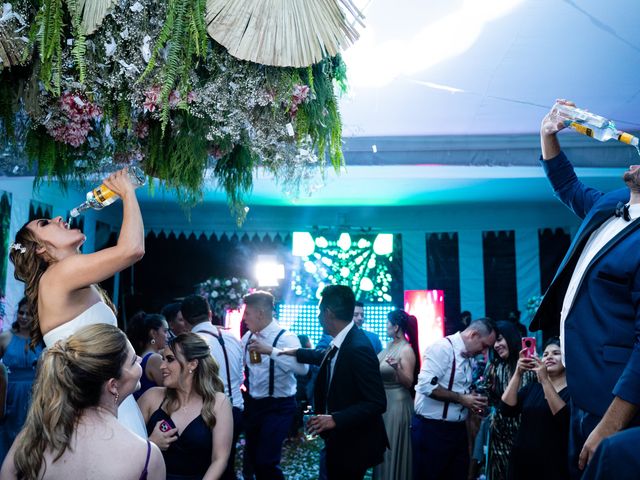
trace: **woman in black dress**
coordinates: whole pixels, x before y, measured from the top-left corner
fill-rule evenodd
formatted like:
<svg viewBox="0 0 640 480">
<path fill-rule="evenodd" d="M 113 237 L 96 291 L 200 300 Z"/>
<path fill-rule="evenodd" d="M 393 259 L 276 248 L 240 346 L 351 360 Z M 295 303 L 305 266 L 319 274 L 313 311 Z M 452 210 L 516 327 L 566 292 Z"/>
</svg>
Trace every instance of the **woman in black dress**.
<svg viewBox="0 0 640 480">
<path fill-rule="evenodd" d="M 231 447 L 233 424 L 231 404 L 224 393 L 224 386 L 218 375 L 219 367 L 211 355 L 208 344 L 195 333 L 183 333 L 170 340 L 162 353 L 163 387 L 153 387 L 143 394 L 138 401 L 146 423 L 150 440 L 158 445 L 163 454 L 167 471 L 167 480 L 218 480 L 225 470 Z"/>
<path fill-rule="evenodd" d="M 555 337 L 546 342 L 542 357 L 524 358 L 525 349 L 521 351 L 516 370 L 502 397 L 501 409 L 504 415 L 521 415 L 521 424 L 514 443 L 509 468 L 509 478 L 521 480 L 533 479 L 558 480 L 568 478 L 569 396 L 566 381 L 566 374 L 562 359 L 559 339 Z M 520 389 L 521 378 L 526 371 L 535 371 L 539 383 L 533 382 Z"/>
</svg>

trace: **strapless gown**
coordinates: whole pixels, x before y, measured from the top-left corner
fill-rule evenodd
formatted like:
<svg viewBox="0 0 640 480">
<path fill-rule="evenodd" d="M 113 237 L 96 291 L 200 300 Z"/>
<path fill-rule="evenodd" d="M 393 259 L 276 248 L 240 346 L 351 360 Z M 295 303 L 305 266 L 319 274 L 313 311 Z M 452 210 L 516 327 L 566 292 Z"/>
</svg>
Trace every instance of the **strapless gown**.
<svg viewBox="0 0 640 480">
<path fill-rule="evenodd" d="M 83 327 L 95 324 L 103 323 L 117 326 L 117 320 L 111 309 L 104 302 L 98 302 L 73 319 L 55 328 L 43 336 L 46 347 L 54 345 L 57 341 L 65 339 Z M 132 395 L 129 395 L 120 405 L 118 411 L 118 420 L 130 430 L 143 438 L 147 438 L 146 428 L 143 417 L 139 408 Z"/>
</svg>

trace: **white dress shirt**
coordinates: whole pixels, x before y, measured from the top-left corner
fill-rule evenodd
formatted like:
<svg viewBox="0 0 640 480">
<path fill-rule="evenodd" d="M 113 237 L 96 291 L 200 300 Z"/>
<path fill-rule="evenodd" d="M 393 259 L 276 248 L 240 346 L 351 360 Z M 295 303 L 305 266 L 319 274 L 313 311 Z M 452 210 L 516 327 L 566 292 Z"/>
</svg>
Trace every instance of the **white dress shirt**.
<svg viewBox="0 0 640 480">
<path fill-rule="evenodd" d="M 592 233 L 583 250 L 577 262 L 566 291 L 562 307 L 560 318 L 560 337 L 563 362 L 564 364 L 565 340 L 565 321 L 570 311 L 587 269 L 592 260 L 605 245 L 640 216 L 640 204 L 633 204 L 629 206 L 629 214 L 632 221 L 627 221 L 622 217 L 617 217 L 613 216 L 607 220 L 597 229 Z"/>
<path fill-rule="evenodd" d="M 233 406 L 242 409 L 244 405 L 242 394 L 240 390 L 244 375 L 243 368 L 243 348 L 241 342 L 231 333 L 223 329 L 218 330 L 218 328 L 209 322 L 205 321 L 194 326 L 190 331 L 197 334 L 206 341 L 209 346 L 212 355 L 219 365 L 219 375 L 225 386 L 225 391 L 228 396 L 231 392 Z M 229 372 L 232 385 L 228 385 L 225 355 L 218 339 L 209 334 L 201 333 L 207 331 L 217 336 L 221 334 L 223 339 L 229 362 Z"/>
<path fill-rule="evenodd" d="M 252 398 L 257 399 L 269 397 L 269 368 L 270 360 L 274 360 L 274 388 L 273 397 L 280 398 L 295 396 L 297 383 L 295 375 L 305 375 L 308 371 L 308 365 L 299 363 L 294 356 L 278 354 L 284 348 L 301 348 L 298 337 L 287 329 L 280 337 L 270 356 L 261 355 L 262 363 L 252 364 L 249 360 L 249 353 L 247 349 L 249 338 L 255 338 L 265 344 L 271 346 L 282 328 L 274 319 L 262 330 L 251 337 L 251 332 L 246 332 L 242 339 L 244 354 L 244 362 L 249 371 L 249 392 Z"/>
<path fill-rule="evenodd" d="M 439 340 L 426 348 L 423 357 L 423 362 L 416 387 L 415 406 L 415 413 L 429 419 L 443 420 L 443 414 L 445 402 L 434 399 L 429 396 L 437 386 L 448 390 L 453 364 L 453 355 L 455 351 L 456 368 L 453 386 L 451 390 L 462 395 L 468 394 L 472 381 L 472 372 L 471 359 L 463 355 L 466 351 L 460 332 Z M 446 421 L 459 422 L 465 420 L 467 416 L 467 409 L 458 403 L 450 402 L 447 414 Z M 447 339 L 451 339 L 452 345 Z"/>
<path fill-rule="evenodd" d="M 350 330 L 354 327 L 355 323 L 352 320 L 348 325 L 335 336 L 331 342 L 329 348 L 328 352 L 335 346 L 338 350 L 331 360 L 330 368 L 329 381 L 329 386 L 333 377 L 333 373 L 337 359 L 340 354 L 340 350 L 341 346 Z"/>
</svg>

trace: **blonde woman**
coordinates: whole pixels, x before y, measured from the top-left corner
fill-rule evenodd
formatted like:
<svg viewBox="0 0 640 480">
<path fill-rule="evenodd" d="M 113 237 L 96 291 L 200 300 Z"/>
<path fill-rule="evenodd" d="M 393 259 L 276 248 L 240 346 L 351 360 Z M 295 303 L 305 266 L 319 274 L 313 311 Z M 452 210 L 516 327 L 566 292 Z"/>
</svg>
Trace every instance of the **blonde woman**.
<svg viewBox="0 0 640 480">
<path fill-rule="evenodd" d="M 224 386 L 219 376 L 219 367 L 211 355 L 208 344 L 195 333 L 184 333 L 170 340 L 164 350 L 161 368 L 163 376 L 163 387 L 150 388 L 138 401 L 147 425 L 148 436 L 162 451 L 167 469 L 167 480 L 218 480 L 225 470 L 230 451 L 233 431 L 233 421 L 231 405 L 224 392 Z"/>
<path fill-rule="evenodd" d="M 127 480 L 164 480 L 165 470 L 160 451 L 156 446 L 134 434 L 117 421 L 118 406 L 138 388 L 141 371 L 138 357 L 122 331 L 112 325 L 100 324 L 82 328 L 65 340 L 57 342 L 43 356 L 34 391 L 33 401 L 24 427 L 12 447 L 0 471 L 0 477 L 4 480 L 19 479 L 23 480 L 74 479 L 98 480 L 108 478 Z"/>
<path fill-rule="evenodd" d="M 15 241 L 10 248 L 10 258 L 15 267 L 15 277 L 25 283 L 25 294 L 32 317 L 31 342 L 33 346 L 43 340 L 48 348 L 72 334 L 84 326 L 98 323 L 117 324 L 112 305 L 96 284 L 137 262 L 144 255 L 144 231 L 142 219 L 134 188 L 126 169 L 114 173 L 104 180 L 104 184 L 122 199 L 123 219 L 117 245 L 89 254 L 82 254 L 79 250 L 86 238 L 79 229 L 70 229 L 61 217 L 50 219 L 36 219 L 24 225 L 16 234 Z M 146 436 L 142 418 L 133 398 L 129 398 L 119 413 L 119 418 L 129 429 L 142 436 Z"/>
</svg>

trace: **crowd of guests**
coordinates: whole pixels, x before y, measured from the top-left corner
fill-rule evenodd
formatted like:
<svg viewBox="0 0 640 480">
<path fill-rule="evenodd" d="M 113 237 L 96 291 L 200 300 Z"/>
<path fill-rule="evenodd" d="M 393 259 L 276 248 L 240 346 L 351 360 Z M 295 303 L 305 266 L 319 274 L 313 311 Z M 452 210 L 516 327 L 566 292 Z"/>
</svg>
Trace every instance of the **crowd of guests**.
<svg viewBox="0 0 640 480">
<path fill-rule="evenodd" d="M 319 461 L 320 479 L 362 479 L 370 468 L 375 479 L 468 479 L 483 475 L 488 479 L 632 479 L 640 467 L 635 447 L 640 439 L 637 410 L 640 403 L 640 356 L 637 346 L 637 308 L 640 285 L 636 236 L 640 235 L 640 167 L 634 165 L 623 176 L 627 188 L 605 194 L 581 184 L 555 136 L 566 125 L 547 115 L 541 129 L 543 167 L 557 195 L 584 220 L 530 327 L 560 333 L 543 344 L 540 357 L 521 341 L 524 333 L 516 315 L 505 323 L 464 315 L 460 329 L 418 351 L 416 318 L 399 309 L 388 314 L 388 344 L 383 351 L 380 340 L 362 328 L 362 308 L 348 286 L 330 285 L 321 290 L 318 319 L 325 335 L 314 349 L 274 320 L 274 296 L 256 291 L 244 297 L 246 331 L 240 341 L 215 322 L 205 298 L 192 295 L 156 314 L 141 313 L 132 318 L 125 334 L 117 328 L 113 305 L 97 284 L 138 261 L 144 253 L 144 228 L 134 189 L 125 169 L 109 176 L 104 184 L 122 199 L 123 219 L 117 245 L 86 255 L 79 251 L 86 238 L 79 229 L 70 229 L 62 218 L 33 220 L 21 228 L 9 250 L 17 279 L 25 283 L 25 300 L 20 302 L 16 323 L 0 337 L 0 384 L 1 448 L 10 447 L 0 471 L 1 479 L 72 478 L 167 479 L 176 480 L 237 478 L 234 447 L 242 431 L 246 441 L 241 471 L 244 479 L 284 479 L 280 466 L 283 444 L 300 412 L 296 400 L 301 377 L 314 388 L 304 398 L 314 408 L 305 430 L 324 439 Z M 31 405 L 24 416 L 33 383 Z"/>
<path fill-rule="evenodd" d="M 280 465 L 283 443 L 301 426 L 299 402 L 313 408 L 315 415 L 305 428 L 325 438 L 319 478 L 362 478 L 370 467 L 373 479 L 452 478 L 476 478 L 482 471 L 488 479 L 515 478 L 567 478 L 568 396 L 558 340 L 553 338 L 543 350 L 542 359 L 522 356 L 520 334 L 515 324 L 482 319 L 428 347 L 420 364 L 416 318 L 399 309 L 388 313 L 387 346 L 376 354 L 374 349 L 382 346 L 356 324 L 364 322 L 363 308 L 347 287 L 326 287 L 327 305 L 319 315 L 329 344 L 315 348 L 278 324 L 273 317 L 274 299 L 268 292 L 256 292 L 244 297 L 246 332 L 241 341 L 220 325 L 205 298 L 194 294 L 161 310 L 169 316 L 141 312 L 130 319 L 126 338 L 119 329 L 106 323 L 89 324 L 46 349 L 34 387 L 31 410 L 25 423 L 12 406 L 5 411 L 18 424 L 11 439 L 9 429 L 3 430 L 9 441 L 1 478 L 42 478 L 108 469 L 118 478 L 227 479 L 266 479 L 284 478 Z M 42 348 L 28 349 L 30 318 L 23 300 L 13 331 L 0 337 L 0 352 L 6 365 L 15 365 L 19 355 L 33 382 L 35 364 Z M 95 465 L 89 452 L 103 451 L 112 434 L 135 459 L 117 472 L 109 467 L 112 457 L 103 455 Z M 116 421 L 118 409 L 129 396 L 135 397 L 145 425 L 146 438 L 136 434 L 131 426 Z M 480 458 L 476 469 L 469 467 L 468 413 L 486 424 L 474 441 L 488 453 Z M 246 440 L 242 465 L 235 465 L 235 447 L 242 431 Z M 336 346 L 342 351 L 341 363 L 331 357 Z M 25 450 L 41 452 L 34 456 L 24 454 Z M 484 362 L 486 350 L 491 350 L 488 363 Z M 535 458 L 545 458 L 544 467 Z"/>
</svg>

